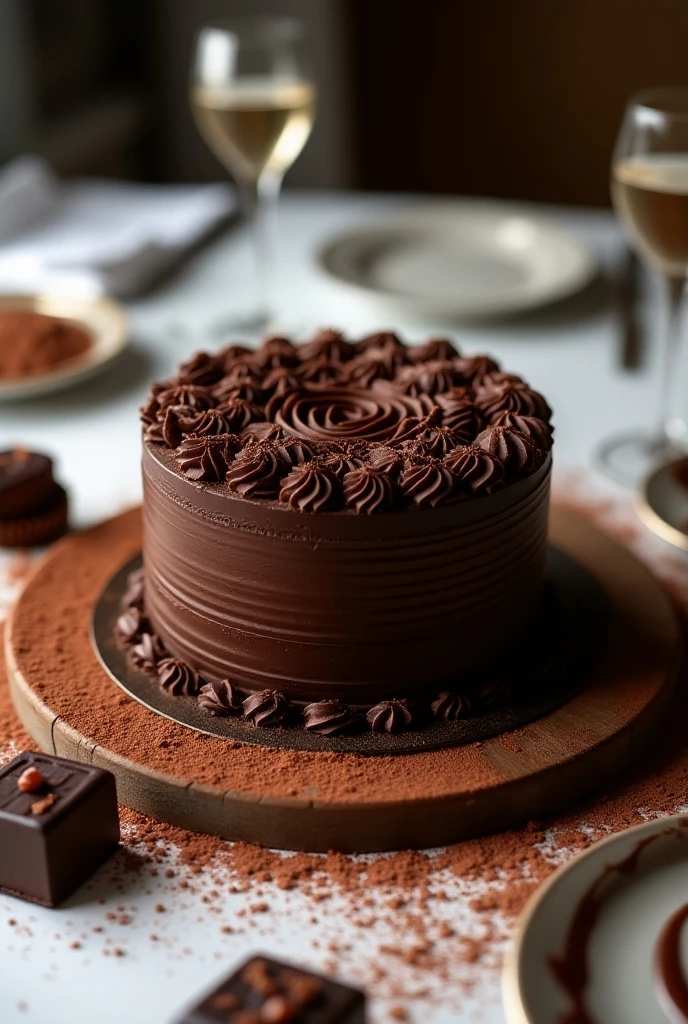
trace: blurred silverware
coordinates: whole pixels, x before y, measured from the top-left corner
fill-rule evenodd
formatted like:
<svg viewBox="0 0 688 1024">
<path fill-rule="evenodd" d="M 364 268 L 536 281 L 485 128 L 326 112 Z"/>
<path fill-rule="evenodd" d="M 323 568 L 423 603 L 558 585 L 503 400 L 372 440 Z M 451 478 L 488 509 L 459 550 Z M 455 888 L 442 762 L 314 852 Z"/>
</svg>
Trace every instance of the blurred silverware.
<svg viewBox="0 0 688 1024">
<path fill-rule="evenodd" d="M 617 302 L 619 322 L 619 354 L 621 366 L 625 370 L 636 371 L 642 368 L 645 358 L 645 340 L 638 314 L 639 294 L 641 283 L 641 266 L 638 258 L 632 248 L 626 247 L 617 281 Z"/>
</svg>

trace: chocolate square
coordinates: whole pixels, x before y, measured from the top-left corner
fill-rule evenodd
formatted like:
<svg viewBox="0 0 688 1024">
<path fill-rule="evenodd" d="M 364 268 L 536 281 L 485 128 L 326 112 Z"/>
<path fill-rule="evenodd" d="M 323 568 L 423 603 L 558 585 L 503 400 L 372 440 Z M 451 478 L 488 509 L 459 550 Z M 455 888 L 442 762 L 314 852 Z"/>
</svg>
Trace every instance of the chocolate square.
<svg viewBox="0 0 688 1024">
<path fill-rule="evenodd" d="M 90 876 L 118 847 L 120 836 L 115 780 L 110 772 L 88 765 L 46 754 L 24 752 L 0 769 L 0 891 L 48 906 L 55 906 L 64 900 Z M 22 792 L 18 786 L 19 777 L 30 767 L 38 768 L 46 783 L 35 792 Z"/>
<path fill-rule="evenodd" d="M 365 996 L 362 991 L 333 981 L 326 977 L 262 956 L 251 958 L 192 1009 L 180 1020 L 181 1024 L 288 1024 L 365 1024 Z"/>
</svg>

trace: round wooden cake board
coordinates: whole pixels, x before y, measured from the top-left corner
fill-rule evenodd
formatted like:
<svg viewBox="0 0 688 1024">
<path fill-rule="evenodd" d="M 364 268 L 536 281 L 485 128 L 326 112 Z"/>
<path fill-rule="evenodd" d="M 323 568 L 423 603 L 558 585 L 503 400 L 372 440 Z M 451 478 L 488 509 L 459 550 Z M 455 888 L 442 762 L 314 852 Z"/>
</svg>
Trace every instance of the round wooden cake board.
<svg viewBox="0 0 688 1024">
<path fill-rule="evenodd" d="M 316 851 L 368 852 L 440 846 L 542 818 L 573 803 L 627 769 L 656 737 L 669 709 L 682 654 L 678 615 L 658 581 L 625 549 L 597 530 L 588 520 L 568 511 L 552 510 L 550 540 L 594 575 L 611 603 L 609 640 L 582 690 L 561 708 L 515 731 L 466 746 L 385 757 L 279 750 L 232 742 L 194 732 L 156 714 L 124 695 L 98 662 L 88 637 L 92 610 L 107 580 L 141 548 L 140 511 L 134 510 L 58 543 L 29 579 L 15 607 L 6 632 L 7 662 L 12 697 L 23 724 L 43 750 L 106 768 L 115 773 L 120 801 L 135 810 L 189 829 L 285 849 Z"/>
</svg>

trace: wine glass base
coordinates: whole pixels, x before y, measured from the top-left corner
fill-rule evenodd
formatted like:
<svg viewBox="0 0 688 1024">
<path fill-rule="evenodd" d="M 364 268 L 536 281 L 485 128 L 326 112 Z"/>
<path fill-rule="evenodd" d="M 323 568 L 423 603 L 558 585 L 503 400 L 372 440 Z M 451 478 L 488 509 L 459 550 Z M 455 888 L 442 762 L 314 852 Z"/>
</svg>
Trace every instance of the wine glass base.
<svg viewBox="0 0 688 1024">
<path fill-rule="evenodd" d="M 655 466 L 687 452 L 680 444 L 670 442 L 666 437 L 660 435 L 630 431 L 608 439 L 600 445 L 595 454 L 595 460 L 599 469 L 612 479 L 626 487 L 637 489 Z"/>
</svg>

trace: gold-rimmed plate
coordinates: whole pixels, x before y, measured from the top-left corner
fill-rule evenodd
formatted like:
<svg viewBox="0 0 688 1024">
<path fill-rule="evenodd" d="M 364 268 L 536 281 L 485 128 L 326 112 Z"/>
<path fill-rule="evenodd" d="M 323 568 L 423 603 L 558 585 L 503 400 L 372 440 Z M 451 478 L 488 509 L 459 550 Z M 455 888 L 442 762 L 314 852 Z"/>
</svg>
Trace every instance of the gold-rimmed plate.
<svg viewBox="0 0 688 1024">
<path fill-rule="evenodd" d="M 659 1024 L 687 1019 L 679 1014 L 672 995 L 672 977 L 676 972 L 685 986 L 688 970 L 685 927 L 675 928 L 688 902 L 688 818 L 684 815 L 656 819 L 606 838 L 560 867 L 530 901 L 519 922 L 505 959 L 503 986 L 505 1016 L 508 1024 L 560 1024 L 577 1021 L 593 1024 Z"/>
<path fill-rule="evenodd" d="M 58 365 L 50 372 L 32 375 L 17 379 L 0 379 L 0 402 L 33 398 L 70 387 L 101 371 L 123 352 L 128 343 L 128 330 L 124 310 L 117 302 L 109 298 L 81 298 L 46 294 L 8 295 L 0 296 L 0 313 L 23 311 L 37 313 L 67 321 L 85 330 L 91 340 L 91 346 L 82 355 Z"/>
<path fill-rule="evenodd" d="M 657 466 L 645 480 L 636 498 L 636 508 L 641 519 L 650 530 L 672 545 L 684 551 L 688 551 L 688 455 L 681 456 Z"/>
</svg>

